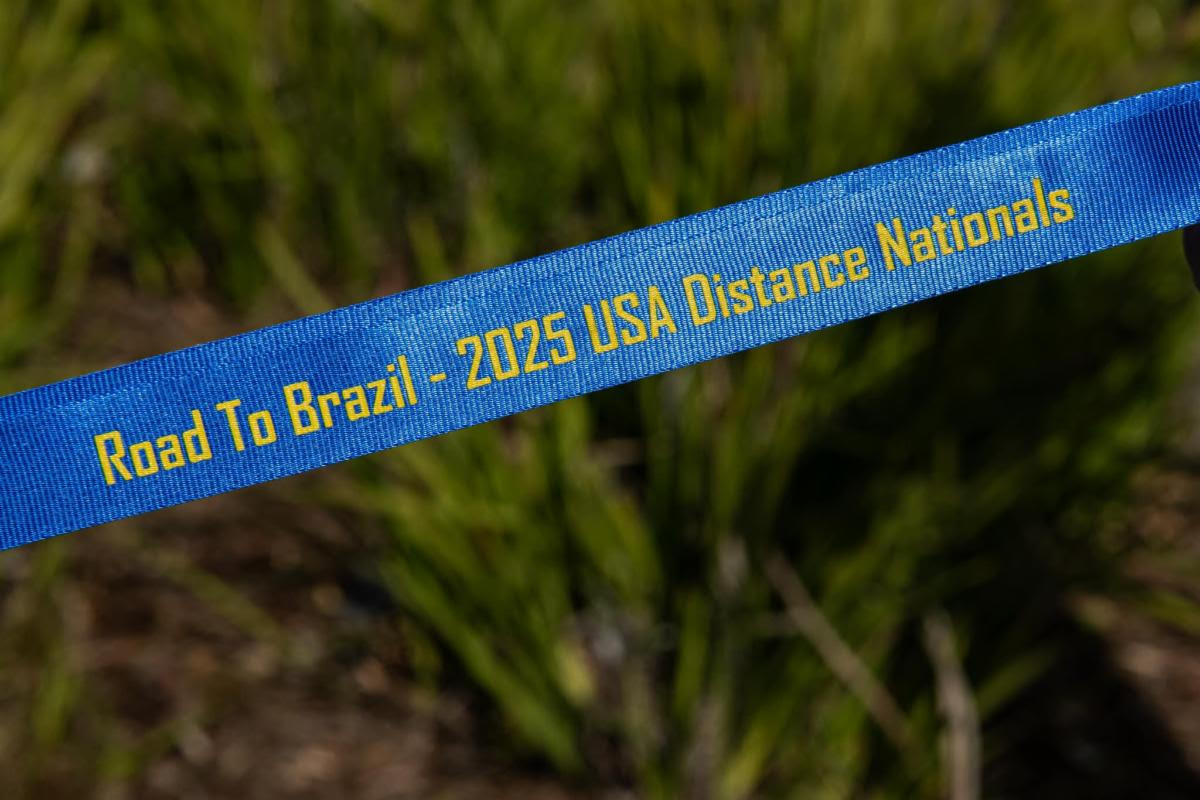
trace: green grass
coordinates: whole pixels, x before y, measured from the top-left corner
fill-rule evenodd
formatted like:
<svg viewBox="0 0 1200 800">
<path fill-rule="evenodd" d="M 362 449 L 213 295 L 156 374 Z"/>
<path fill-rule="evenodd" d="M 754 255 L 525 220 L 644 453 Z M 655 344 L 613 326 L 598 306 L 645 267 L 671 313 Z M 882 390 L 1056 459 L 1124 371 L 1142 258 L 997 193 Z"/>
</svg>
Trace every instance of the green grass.
<svg viewBox="0 0 1200 800">
<path fill-rule="evenodd" d="M 750 797 L 938 796 L 941 780 L 934 674 L 920 642 L 923 619 L 946 608 L 987 721 L 1039 674 L 1055 599 L 1077 586 L 1102 586 L 1125 542 L 1114 531 L 1129 470 L 1162 442 L 1165 402 L 1178 370 L 1190 289 L 1173 241 L 1151 242 L 384 454 L 319 500 L 387 527 L 390 543 L 373 555 L 408 619 L 436 644 L 448 666 L 428 679 L 475 687 L 512 737 L 514 755 L 532 756 L 579 781 L 632 786 L 647 797 Z M 116 277 L 149 301 L 193 293 L 216 299 L 249 324 L 264 297 L 285 297 L 298 314 L 470 271 L 1183 79 L 1194 73 L 1197 51 L 1180 2 L 1098 1 L 1084 14 L 1072 3 L 735 2 L 373 0 L 196 4 L 184 0 L 28 0 L 0 10 L 0 390 L 96 365 L 33 362 L 86 306 L 93 280 Z M 830 625 L 901 711 L 907 740 L 888 736 L 812 637 L 788 623 L 764 565 L 779 556 L 802 578 Z M 65 720 L 87 714 L 81 680 L 48 640 L 24 657 L 45 660 L 49 681 L 28 699 L 34 750 L 64 741 Z"/>
</svg>

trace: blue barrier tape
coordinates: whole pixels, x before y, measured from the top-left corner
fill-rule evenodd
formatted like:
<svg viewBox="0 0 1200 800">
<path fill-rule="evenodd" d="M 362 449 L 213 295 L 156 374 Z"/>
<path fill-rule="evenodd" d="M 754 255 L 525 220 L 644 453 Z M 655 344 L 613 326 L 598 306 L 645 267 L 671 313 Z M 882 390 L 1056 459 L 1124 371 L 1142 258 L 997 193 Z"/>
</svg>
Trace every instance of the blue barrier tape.
<svg viewBox="0 0 1200 800">
<path fill-rule="evenodd" d="M 1200 82 L 1146 94 L 861 170 L 540 257 L 0 398 L 0 546 L 5 548 L 311 469 L 902 306 L 933 296 L 1166 232 L 1200 220 Z"/>
</svg>

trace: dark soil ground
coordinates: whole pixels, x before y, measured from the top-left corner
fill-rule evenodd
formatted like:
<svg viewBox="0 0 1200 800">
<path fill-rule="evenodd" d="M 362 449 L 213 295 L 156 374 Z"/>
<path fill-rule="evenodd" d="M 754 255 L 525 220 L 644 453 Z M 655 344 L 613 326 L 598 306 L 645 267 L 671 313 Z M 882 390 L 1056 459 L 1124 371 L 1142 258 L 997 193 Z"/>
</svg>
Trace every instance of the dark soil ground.
<svg viewBox="0 0 1200 800">
<path fill-rule="evenodd" d="M 336 519 L 319 512 L 298 513 L 286 497 L 305 488 L 303 478 L 153 515 L 135 528 L 120 524 L 87 536 L 70 554 L 73 649 L 93 678 L 93 686 L 131 739 L 161 729 L 168 731 L 160 751 L 147 753 L 145 768 L 125 786 L 115 784 L 106 797 L 189 798 L 312 798 L 495 797 L 562 798 L 574 796 L 546 778 L 526 776 L 489 756 L 488 733 L 478 730 L 470 703 L 452 693 L 435 695 L 408 682 L 405 643 L 372 586 L 346 569 L 360 559 L 361 543 Z M 70 786 L 70 766 L 61 764 L 60 777 Z M 47 791 L 56 783 L 51 769 Z"/>
</svg>

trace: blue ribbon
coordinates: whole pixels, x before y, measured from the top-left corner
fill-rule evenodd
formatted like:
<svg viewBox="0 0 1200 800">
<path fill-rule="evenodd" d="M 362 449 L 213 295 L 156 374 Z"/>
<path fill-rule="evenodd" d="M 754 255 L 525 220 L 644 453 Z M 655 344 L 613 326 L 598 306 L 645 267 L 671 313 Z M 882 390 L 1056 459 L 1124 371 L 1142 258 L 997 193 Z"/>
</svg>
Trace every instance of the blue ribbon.
<svg viewBox="0 0 1200 800">
<path fill-rule="evenodd" d="M 1145 94 L 479 273 L 0 398 L 0 546 L 5 548 L 327 465 L 611 386 L 816 330 L 970 286 L 1173 230 L 1200 220 L 1200 82 Z"/>
</svg>

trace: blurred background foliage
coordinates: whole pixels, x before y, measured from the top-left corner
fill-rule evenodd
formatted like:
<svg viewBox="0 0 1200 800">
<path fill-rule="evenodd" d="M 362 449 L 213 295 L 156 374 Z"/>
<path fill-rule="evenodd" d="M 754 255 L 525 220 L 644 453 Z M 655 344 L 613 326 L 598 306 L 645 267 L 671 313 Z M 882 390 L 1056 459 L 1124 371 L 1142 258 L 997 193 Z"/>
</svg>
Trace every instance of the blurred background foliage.
<svg viewBox="0 0 1200 800">
<path fill-rule="evenodd" d="M 428 696 L 465 691 L 510 768 L 559 775 L 564 786 L 658 798 L 938 796 L 981 777 L 996 796 L 1034 795 L 1051 772 L 1101 797 L 1106 771 L 1026 746 L 1049 728 L 1044 687 L 1068 663 L 1067 685 L 1103 672 L 1084 643 L 1098 604 L 1122 599 L 1195 635 L 1200 615 L 1186 591 L 1139 590 L 1123 569 L 1142 544 L 1128 522 L 1134 470 L 1163 455 L 1196 332 L 1192 293 L 1175 241 L 1166 237 L 409 447 L 303 478 L 274 514 L 302 519 L 318 507 L 361 536 L 354 559 L 360 578 L 387 595 L 375 612 L 403 626 L 402 678 Z M 540 0 L 331 0 L 192 3 L 188 0 L 7 0 L 0 12 L 0 390 L 11 391 L 177 345 L 476 270 L 1196 76 L 1200 14 L 1183 0 L 936 2 Z M 177 523 L 166 513 L 9 554 L 0 642 L 0 713 L 7 794 L 133 792 L 153 760 L 190 742 L 177 719 L 141 726 L 105 706 L 105 684 L 70 645 L 82 539 L 110 537 L 252 638 L 299 659 L 289 624 L 147 532 Z M 210 530 L 211 544 L 274 535 L 250 510 L 238 530 Z M 1101 753 L 1147 779 L 1141 753 L 1126 742 Z M 181 326 L 174 311 L 184 299 L 214 310 L 200 326 Z M 111 296 L 126 307 L 163 310 L 151 318 L 113 316 Z M 1199 561 L 1174 553 L 1171 568 L 1192 576 Z M 253 491 L 233 502 L 266 503 Z"/>
</svg>

